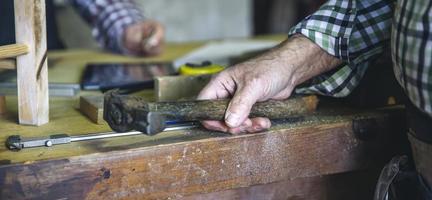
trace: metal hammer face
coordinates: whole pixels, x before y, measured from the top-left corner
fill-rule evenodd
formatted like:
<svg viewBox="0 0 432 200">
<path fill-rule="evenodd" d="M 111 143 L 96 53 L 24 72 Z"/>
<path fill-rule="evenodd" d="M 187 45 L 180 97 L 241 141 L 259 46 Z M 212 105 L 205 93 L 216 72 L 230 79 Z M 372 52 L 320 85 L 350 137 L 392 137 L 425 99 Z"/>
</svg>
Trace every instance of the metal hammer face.
<svg viewBox="0 0 432 200">
<path fill-rule="evenodd" d="M 117 90 L 112 91 L 105 92 L 104 101 L 104 118 L 112 129 L 117 132 L 127 132 L 132 130 L 136 130 L 144 133 L 148 135 L 154 135 L 164 130 L 166 122 L 165 117 L 161 113 L 149 110 L 149 107 L 146 102 L 142 101 L 140 98 L 126 95 L 119 94 Z"/>
</svg>

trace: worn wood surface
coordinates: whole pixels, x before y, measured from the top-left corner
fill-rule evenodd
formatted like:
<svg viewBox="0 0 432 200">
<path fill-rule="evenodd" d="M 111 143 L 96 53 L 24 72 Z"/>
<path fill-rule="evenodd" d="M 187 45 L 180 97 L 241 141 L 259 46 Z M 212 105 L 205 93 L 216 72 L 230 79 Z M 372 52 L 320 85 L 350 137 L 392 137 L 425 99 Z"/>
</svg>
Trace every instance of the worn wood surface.
<svg viewBox="0 0 432 200">
<path fill-rule="evenodd" d="M 196 194 L 182 198 L 182 200 L 259 200 L 365 200 L 372 199 L 376 182 L 380 173 L 381 169 L 373 169 L 371 170 L 359 171 L 312 177 L 291 179 L 267 184 L 258 185 L 215 192 L 204 194 Z"/>
<path fill-rule="evenodd" d="M 170 121 L 175 120 L 183 121 L 224 120 L 225 112 L 230 102 L 230 99 L 206 100 L 172 101 L 170 102 L 148 102 L 138 96 L 130 95 L 122 95 L 115 91 L 105 93 L 104 98 L 104 118 L 113 130 L 120 132 L 124 132 L 132 130 L 136 130 L 144 132 L 151 135 L 155 134 L 163 130 L 164 122 L 164 120 Z M 304 115 L 311 114 L 315 111 L 318 104 L 318 97 L 314 95 L 308 95 L 304 96 L 293 96 L 284 100 L 271 100 L 255 103 L 250 110 L 249 117 L 266 117 L 270 119 L 279 119 L 284 118 L 299 117 Z M 153 124 L 154 126 L 150 132 L 146 124 L 143 126 L 142 122 Z M 149 112 L 160 117 L 150 118 Z M 161 122 L 163 125 L 156 125 Z M 162 116 L 163 120 L 160 119 Z"/>
<path fill-rule="evenodd" d="M 14 3 L 15 21 L 15 28 L 16 42 L 19 43 L 26 44 L 29 50 L 26 55 L 18 56 L 16 60 L 17 70 L 18 100 L 19 104 L 19 121 L 21 124 L 34 125 L 41 125 L 47 123 L 49 119 L 48 81 L 47 62 L 46 26 L 45 5 L 45 0 L 36 0 L 32 1 L 18 1 Z"/>
<path fill-rule="evenodd" d="M 23 165 L 5 165 L 0 167 L 0 179 L 1 197 L 7 199 L 11 197 L 30 198 L 106 199 L 110 198 L 123 199 L 157 199 L 176 198 L 195 194 L 212 192 L 303 177 L 311 177 L 359 170 L 382 166 L 402 146 L 399 141 L 404 132 L 402 109 L 391 109 L 371 112 L 345 111 L 327 111 L 301 120 L 275 123 L 272 129 L 263 133 L 238 136 L 232 136 L 198 129 L 168 134 L 168 143 L 160 138 L 152 142 L 153 137 L 141 136 L 128 138 L 128 145 L 114 145 L 107 141 L 92 141 L 80 143 L 80 147 L 97 149 L 99 153 L 44 161 L 28 162 Z M 362 129 L 368 131 L 372 131 L 376 134 L 365 140 L 356 139 L 352 126 L 354 121 L 366 118 L 376 121 L 376 126 Z M 15 153 L 15 157 L 31 150 Z M 55 151 L 55 148 L 46 151 Z M 200 141 L 195 139 L 201 137 Z"/>
<path fill-rule="evenodd" d="M 0 60 L 0 69 L 16 69 L 16 63 L 15 59 L 4 59 Z"/>
<path fill-rule="evenodd" d="M 16 57 L 20 55 L 27 54 L 29 50 L 29 47 L 25 44 L 9 44 L 11 45 L 6 45 L 0 46 L 0 59 L 11 58 L 12 58 Z"/>
<path fill-rule="evenodd" d="M 148 111 L 160 112 L 160 113 L 165 115 L 171 119 L 181 119 L 186 121 L 201 120 L 224 120 L 224 115 L 230 101 L 231 100 L 226 99 L 222 100 L 205 100 L 183 101 L 161 102 L 154 102 L 148 103 Z M 318 104 L 318 98 L 314 95 L 307 96 L 291 97 L 285 100 L 270 100 L 262 102 L 258 102 L 253 105 L 250 111 L 249 117 L 267 117 L 271 119 L 276 119 L 300 116 L 313 113 L 315 111 Z"/>
</svg>

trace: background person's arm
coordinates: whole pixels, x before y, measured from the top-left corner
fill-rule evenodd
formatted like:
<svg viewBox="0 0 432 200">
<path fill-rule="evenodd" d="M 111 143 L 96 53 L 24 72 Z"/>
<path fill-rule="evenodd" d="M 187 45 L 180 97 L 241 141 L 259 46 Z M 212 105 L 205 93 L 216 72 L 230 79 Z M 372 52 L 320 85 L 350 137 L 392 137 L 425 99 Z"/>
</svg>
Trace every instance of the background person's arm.
<svg viewBox="0 0 432 200">
<path fill-rule="evenodd" d="M 151 55 L 160 53 L 162 49 L 164 34 L 164 27 L 156 21 L 145 19 L 142 12 L 132 0 L 72 0 L 73 4 L 82 16 L 92 27 L 92 34 L 103 48 L 107 49 L 113 52 L 131 55 Z"/>
</svg>

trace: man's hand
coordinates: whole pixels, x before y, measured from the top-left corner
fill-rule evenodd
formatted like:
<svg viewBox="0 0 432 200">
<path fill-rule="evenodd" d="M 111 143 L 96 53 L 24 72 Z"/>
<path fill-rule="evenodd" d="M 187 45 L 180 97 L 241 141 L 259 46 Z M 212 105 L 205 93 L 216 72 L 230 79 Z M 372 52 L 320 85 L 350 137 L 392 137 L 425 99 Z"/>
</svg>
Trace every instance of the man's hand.
<svg viewBox="0 0 432 200">
<path fill-rule="evenodd" d="M 205 121 L 201 123 L 208 129 L 236 134 L 248 132 L 250 133 L 257 132 L 270 128 L 271 124 L 270 120 L 266 118 L 255 118 L 249 119 L 248 116 L 253 105 L 259 101 L 265 101 L 271 99 L 285 99 L 289 97 L 296 86 L 301 83 L 315 76 L 331 69 L 339 65 L 341 61 L 328 54 L 318 46 L 303 36 L 293 36 L 268 52 L 255 58 L 228 68 L 213 77 L 207 86 L 199 94 L 198 99 L 220 99 L 232 97 L 225 114 L 225 121 Z"/>
<path fill-rule="evenodd" d="M 134 24 L 127 27 L 125 31 L 124 38 L 124 45 L 126 49 L 134 55 L 156 55 L 162 52 L 165 31 L 163 26 L 159 23 L 155 21 L 149 20 L 145 20 L 145 21 Z"/>
</svg>

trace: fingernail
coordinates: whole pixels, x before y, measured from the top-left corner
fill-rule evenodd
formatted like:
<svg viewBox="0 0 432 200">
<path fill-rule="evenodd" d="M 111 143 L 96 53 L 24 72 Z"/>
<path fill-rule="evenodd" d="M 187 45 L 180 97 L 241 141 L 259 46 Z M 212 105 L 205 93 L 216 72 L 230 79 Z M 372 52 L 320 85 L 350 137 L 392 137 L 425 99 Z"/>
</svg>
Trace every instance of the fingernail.
<svg viewBox="0 0 432 200">
<path fill-rule="evenodd" d="M 209 125 L 204 125 L 204 127 L 210 130 L 212 130 L 222 132 L 227 132 L 227 129 L 222 127 L 220 127 Z"/>
<path fill-rule="evenodd" d="M 225 117 L 225 123 L 230 127 L 235 128 L 233 127 L 238 127 L 240 124 L 239 119 L 240 121 L 240 116 L 234 113 L 227 112 L 226 116 Z"/>
<path fill-rule="evenodd" d="M 255 126 L 253 127 L 254 131 L 259 132 L 263 130 L 263 128 L 259 126 Z"/>
</svg>

